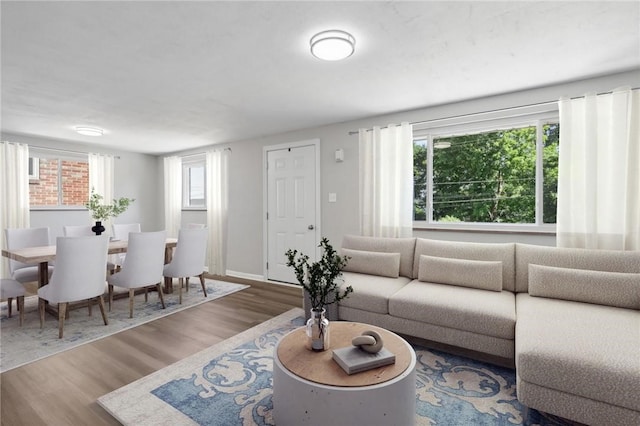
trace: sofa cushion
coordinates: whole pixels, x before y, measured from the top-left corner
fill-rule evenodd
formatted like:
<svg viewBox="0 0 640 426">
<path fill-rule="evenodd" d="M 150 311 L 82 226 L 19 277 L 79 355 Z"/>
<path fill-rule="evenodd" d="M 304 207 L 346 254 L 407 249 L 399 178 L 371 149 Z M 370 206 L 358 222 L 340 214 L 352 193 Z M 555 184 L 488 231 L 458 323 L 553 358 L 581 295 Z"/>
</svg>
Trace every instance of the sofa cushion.
<svg viewBox="0 0 640 426">
<path fill-rule="evenodd" d="M 516 328 L 516 368 L 519 376 L 522 380 L 545 387 L 635 410 L 640 411 L 640 311 L 568 301 L 533 297 L 525 293 L 517 294 L 516 305 L 518 316 Z"/>
<path fill-rule="evenodd" d="M 461 286 L 493 291 L 502 291 L 502 262 L 498 261 L 480 261 L 461 259 L 455 259 L 421 255 L 420 258 L 418 278 L 421 281 Z"/>
<path fill-rule="evenodd" d="M 419 270 L 420 256 L 425 255 L 450 258 L 485 261 L 498 261 L 502 262 L 502 285 L 504 290 L 515 291 L 515 283 L 514 279 L 515 271 L 515 257 L 514 243 L 477 243 L 444 241 L 418 238 L 416 242 L 414 266 L 414 277 L 418 277 Z"/>
<path fill-rule="evenodd" d="M 541 246 L 516 243 L 516 292 L 528 292 L 528 265 L 532 263 L 540 265 L 577 269 L 607 271 L 607 272 L 640 273 L 640 251 L 597 250 L 593 249 L 563 248 Z"/>
<path fill-rule="evenodd" d="M 497 292 L 433 283 L 428 283 L 414 280 L 393 294 L 389 300 L 389 313 L 393 316 L 480 334 L 507 339 L 514 339 L 516 317 L 514 293 L 506 291 Z"/>
<path fill-rule="evenodd" d="M 640 309 L 640 274 L 609 272 L 561 268 L 529 264 L 529 295 L 534 296 L 568 300 L 633 309 Z"/>
<path fill-rule="evenodd" d="M 418 275 L 413 275 L 413 269 L 415 242 L 416 238 L 393 238 L 371 237 L 366 237 L 351 235 L 347 235 L 343 237 L 342 248 L 377 252 L 396 253 L 400 253 L 400 264 L 399 275 L 406 277 L 413 278 Z"/>
<path fill-rule="evenodd" d="M 340 306 L 344 306 L 384 314 L 389 313 L 388 302 L 389 297 L 407 284 L 411 279 L 404 277 L 393 278 L 349 272 L 343 272 L 344 283 L 340 285 L 342 289 L 350 284 L 353 288 L 353 292 L 345 299 L 339 302 Z"/>
<path fill-rule="evenodd" d="M 389 253 L 356 250 L 341 248 L 341 255 L 349 257 L 348 263 L 343 270 L 349 272 L 354 272 L 396 278 L 399 276 L 400 259 L 400 253 Z"/>
</svg>

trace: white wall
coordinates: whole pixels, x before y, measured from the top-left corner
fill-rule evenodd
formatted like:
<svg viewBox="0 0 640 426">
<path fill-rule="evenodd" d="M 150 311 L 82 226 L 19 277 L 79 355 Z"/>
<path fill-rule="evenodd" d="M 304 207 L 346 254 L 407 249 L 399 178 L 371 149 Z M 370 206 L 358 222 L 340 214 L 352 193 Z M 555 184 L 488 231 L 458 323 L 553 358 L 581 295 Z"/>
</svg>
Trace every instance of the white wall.
<svg viewBox="0 0 640 426">
<path fill-rule="evenodd" d="M 1 133 L 2 140 L 49 148 L 84 152 L 103 153 L 121 157 L 115 160 L 115 198 L 128 197 L 136 200 L 123 214 L 114 219 L 112 223 L 123 223 L 140 222 L 143 231 L 153 231 L 162 229 L 161 217 L 157 213 L 158 200 L 156 195 L 158 186 L 157 179 L 157 156 L 121 151 L 111 150 L 102 146 L 75 143 L 66 141 L 5 133 Z M 89 213 L 85 208 L 78 210 L 32 210 L 30 217 L 31 227 L 40 227 L 49 226 L 52 239 L 63 234 L 62 227 L 66 225 L 89 225 L 93 222 Z"/>
<path fill-rule="evenodd" d="M 228 270 L 254 275 L 262 275 L 263 268 L 262 155 L 264 146 L 274 145 L 318 138 L 321 146 L 321 168 L 322 232 L 335 246 L 339 246 L 345 233 L 359 234 L 358 202 L 358 135 L 348 135 L 349 131 L 404 121 L 414 122 L 493 110 L 556 100 L 563 96 L 575 97 L 590 92 L 605 92 L 621 86 L 640 87 L 640 74 L 636 71 L 538 89 L 393 114 L 315 128 L 296 131 L 234 143 L 230 160 L 230 196 L 228 262 Z M 504 233 L 487 233 L 419 230 L 414 232 L 415 236 L 436 239 L 487 242 L 503 242 L 510 241 L 555 246 L 555 235 Z M 344 149 L 344 162 L 338 164 L 334 160 L 335 149 Z M 337 193 L 337 203 L 329 203 L 327 195 L 331 192 Z M 190 151 L 185 154 L 199 151 Z"/>
<path fill-rule="evenodd" d="M 344 235 L 359 233 L 358 200 L 358 135 L 348 135 L 349 131 L 404 121 L 414 122 L 481 112 L 556 100 L 563 96 L 581 96 L 588 92 L 605 92 L 621 86 L 640 87 L 640 72 L 629 72 L 566 84 L 381 116 L 243 141 L 228 145 L 220 145 L 216 148 L 233 147 L 230 159 L 230 199 L 228 257 L 228 269 L 248 275 L 262 275 L 263 267 L 262 157 L 264 146 L 314 139 L 321 139 L 321 231 L 335 246 L 339 246 Z M 121 157 L 116 163 L 116 197 L 126 196 L 137 199 L 129 210 L 115 220 L 119 223 L 140 222 L 145 232 L 164 228 L 163 191 L 163 157 L 109 150 L 105 148 L 49 139 L 3 134 L 1 139 L 63 149 L 114 154 Z M 555 236 L 531 234 L 430 231 L 414 231 L 416 236 L 436 239 L 489 242 L 513 241 L 544 245 L 555 245 Z M 32 213 L 32 226 L 50 226 L 54 235 L 60 233 L 63 225 L 88 223 L 90 219 L 87 211 L 49 211 Z M 200 211 L 183 212 L 182 223 L 206 223 L 206 213 Z M 334 162 L 335 149 L 344 149 L 344 163 Z M 337 203 L 328 203 L 329 192 L 337 193 Z M 185 154 L 205 151 L 200 149 L 178 153 Z"/>
</svg>

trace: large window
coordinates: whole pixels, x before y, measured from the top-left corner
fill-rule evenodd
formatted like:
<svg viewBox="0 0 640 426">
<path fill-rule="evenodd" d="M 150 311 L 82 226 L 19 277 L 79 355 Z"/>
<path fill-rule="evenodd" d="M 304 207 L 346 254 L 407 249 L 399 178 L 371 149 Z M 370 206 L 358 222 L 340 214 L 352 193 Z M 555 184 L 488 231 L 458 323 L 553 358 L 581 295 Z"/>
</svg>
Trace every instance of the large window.
<svg viewBox="0 0 640 426">
<path fill-rule="evenodd" d="M 530 119 L 525 121 L 520 116 L 517 120 L 490 120 L 486 123 L 474 121 L 473 126 L 447 126 L 434 129 L 423 129 L 414 132 L 414 221 L 428 225 L 479 224 L 495 224 L 543 225 L 556 223 L 557 177 L 559 134 L 557 119 Z"/>
<path fill-rule="evenodd" d="M 190 209 L 202 209 L 206 208 L 205 188 L 206 166 L 205 155 L 197 155 L 197 156 L 182 158 L 183 178 L 182 177 L 183 186 L 183 208 Z"/>
<path fill-rule="evenodd" d="M 86 156 L 64 155 L 58 155 L 54 152 L 40 153 L 36 151 L 30 152 L 29 167 L 29 186 L 30 206 L 36 208 L 58 208 L 81 207 L 87 202 L 89 195 L 89 177 L 88 162 Z"/>
</svg>

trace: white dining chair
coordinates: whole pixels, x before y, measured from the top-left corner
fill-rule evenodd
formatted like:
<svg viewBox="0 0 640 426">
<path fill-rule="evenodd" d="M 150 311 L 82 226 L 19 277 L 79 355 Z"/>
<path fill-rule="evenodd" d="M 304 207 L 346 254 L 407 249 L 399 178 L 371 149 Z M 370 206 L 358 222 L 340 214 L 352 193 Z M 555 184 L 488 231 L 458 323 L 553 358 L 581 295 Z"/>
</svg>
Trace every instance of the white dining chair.
<svg viewBox="0 0 640 426">
<path fill-rule="evenodd" d="M 45 316 L 45 302 L 58 305 L 59 338 L 63 337 L 64 324 L 68 303 L 73 302 L 88 300 L 90 307 L 93 300 L 97 300 L 101 311 L 104 324 L 108 326 L 108 321 L 103 296 L 105 289 L 105 269 L 107 260 L 108 244 L 108 236 L 94 236 L 88 237 L 58 237 L 56 241 L 56 267 L 48 284 L 38 289 L 39 302 L 40 324 L 43 329 Z"/>
<path fill-rule="evenodd" d="M 166 231 L 157 231 L 159 232 L 129 233 L 127 256 L 120 271 L 108 277 L 109 305 L 110 310 L 113 299 L 113 290 L 114 286 L 125 288 L 129 289 L 129 304 L 130 318 L 133 318 L 133 307 L 135 290 L 155 286 L 164 310 L 165 306 L 161 285 L 163 270 L 166 235 Z"/>
<path fill-rule="evenodd" d="M 19 312 L 19 323 L 22 327 L 24 319 L 24 301 L 25 289 L 23 284 L 13 279 L 6 278 L 4 279 L 0 279 L 0 299 L 6 299 L 8 303 L 8 317 L 11 318 L 12 312 L 12 302 L 15 297 L 17 303 L 17 308 Z"/>
<path fill-rule="evenodd" d="M 48 227 L 42 227 L 40 228 L 11 228 L 5 229 L 7 248 L 11 250 L 16 249 L 50 245 L 50 236 Z M 9 270 L 12 278 L 22 283 L 39 281 L 39 264 L 27 264 L 9 258 Z M 48 271 L 49 277 L 53 273 L 54 267 L 49 261 Z"/>
<path fill-rule="evenodd" d="M 205 227 L 201 229 L 180 229 L 176 247 L 171 262 L 164 266 L 163 275 L 169 278 L 179 278 L 179 302 L 182 303 L 182 287 L 184 282 L 187 292 L 189 288 L 189 278 L 195 275 L 199 277 L 203 292 L 205 297 L 207 297 L 204 276 L 204 269 L 207 249 L 208 231 Z"/>
<path fill-rule="evenodd" d="M 78 225 L 80 226 L 72 225 L 63 226 L 63 235 L 68 237 L 91 236 L 96 236 L 95 232 L 91 231 L 92 226 L 88 226 Z M 107 261 L 106 270 L 111 274 L 115 272 L 116 266 L 113 262 Z"/>
<path fill-rule="evenodd" d="M 91 226 L 87 226 L 81 225 L 78 226 L 74 225 L 63 226 L 63 235 L 68 237 L 91 236 L 96 236 L 96 234 L 91 230 Z"/>
<path fill-rule="evenodd" d="M 141 232 L 141 227 L 140 223 L 132 223 L 128 224 L 112 224 L 112 231 L 113 239 L 116 240 L 127 241 L 130 233 L 135 232 L 137 233 Z M 120 253 L 115 256 L 116 263 L 121 266 L 123 264 L 126 257 L 126 253 Z"/>
</svg>

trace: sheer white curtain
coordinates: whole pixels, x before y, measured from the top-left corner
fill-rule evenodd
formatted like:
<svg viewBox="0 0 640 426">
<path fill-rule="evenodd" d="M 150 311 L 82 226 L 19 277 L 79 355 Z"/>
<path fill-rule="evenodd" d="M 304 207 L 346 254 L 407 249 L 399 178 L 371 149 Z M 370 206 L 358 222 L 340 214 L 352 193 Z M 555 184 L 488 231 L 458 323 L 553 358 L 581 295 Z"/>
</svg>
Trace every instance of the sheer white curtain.
<svg viewBox="0 0 640 426">
<path fill-rule="evenodd" d="M 582 98 L 563 100 L 559 101 L 560 117 L 560 136 L 557 225 L 557 246 L 564 247 L 593 248 L 627 250 L 640 250 L 640 91 L 625 89 L 602 95 L 589 95 Z"/>
<path fill-rule="evenodd" d="M 206 182 L 207 224 L 209 231 L 208 272 L 212 274 L 221 275 L 226 275 L 227 245 L 228 201 L 228 164 L 229 150 L 223 150 L 219 151 L 211 150 L 206 153 Z"/>
<path fill-rule="evenodd" d="M 0 145 L 0 233 L 0 247 L 6 250 L 6 239 L 3 232 L 7 228 L 25 228 L 30 226 L 29 197 L 29 151 L 27 145 L 2 141 Z M 2 278 L 10 276 L 7 258 L 2 257 L 0 264 L 0 277 Z"/>
<path fill-rule="evenodd" d="M 89 153 L 88 156 L 89 178 L 89 190 L 103 196 L 103 204 L 110 204 L 114 198 L 114 157 L 110 155 Z M 111 218 L 101 224 L 105 227 L 107 233 L 111 233 Z M 88 220 L 93 220 L 90 216 Z"/>
<path fill-rule="evenodd" d="M 391 237 L 412 237 L 413 205 L 413 141 L 412 126 L 407 123 L 403 123 L 399 126 L 391 124 L 385 128 L 375 127 L 369 131 L 363 129 L 359 130 L 360 186 L 360 195 L 361 235 L 366 236 Z"/>
<path fill-rule="evenodd" d="M 97 194 L 103 196 L 103 204 L 110 204 L 115 197 L 114 168 L 115 161 L 114 156 L 103 154 L 88 153 L 89 180 L 89 192 L 93 191 Z M 102 223 L 105 228 L 107 234 L 111 234 L 111 217 Z M 118 264 L 122 263 L 121 255 L 111 255 L 109 258 L 111 262 Z M 89 221 L 93 220 L 90 215 Z"/>
<path fill-rule="evenodd" d="M 88 153 L 89 179 L 89 190 L 93 189 L 97 194 L 104 196 L 104 204 L 109 204 L 114 198 L 114 157 L 110 155 Z"/>
<path fill-rule="evenodd" d="M 168 237 L 177 238 L 179 230 L 181 226 L 182 196 L 182 158 L 175 156 L 164 158 L 164 203 L 165 227 Z"/>
</svg>

